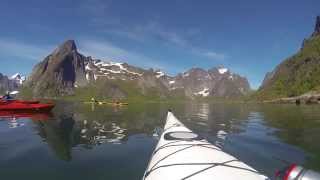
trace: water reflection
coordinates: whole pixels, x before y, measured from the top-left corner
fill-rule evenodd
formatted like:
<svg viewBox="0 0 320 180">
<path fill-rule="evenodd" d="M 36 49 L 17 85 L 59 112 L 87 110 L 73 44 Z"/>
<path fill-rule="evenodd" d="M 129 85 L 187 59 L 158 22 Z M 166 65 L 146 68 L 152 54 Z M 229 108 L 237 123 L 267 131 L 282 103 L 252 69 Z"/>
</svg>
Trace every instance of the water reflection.
<svg viewBox="0 0 320 180">
<path fill-rule="evenodd" d="M 266 126 L 270 126 L 278 129 L 273 134 L 278 137 L 283 141 L 289 144 L 297 146 L 309 153 L 306 160 L 305 166 L 315 169 L 319 171 L 320 169 L 320 144 L 317 142 L 320 138 L 320 125 L 319 121 L 320 117 L 319 105 L 305 106 L 283 105 L 279 105 L 275 108 L 270 106 L 263 106 L 259 108 L 264 110 L 265 120 Z M 294 160 L 297 157 L 293 157 Z"/>
<path fill-rule="evenodd" d="M 23 111 L 0 111 L 0 119 L 5 120 L 19 119 L 23 119 L 28 118 L 36 121 L 39 120 L 48 120 L 51 116 L 52 118 L 52 113 L 48 112 L 41 112 Z"/>
<path fill-rule="evenodd" d="M 104 179 L 141 179 L 151 153 L 157 141 L 156 137 L 160 134 L 165 121 L 167 109 L 172 109 L 177 117 L 191 129 L 205 137 L 210 141 L 229 153 L 244 161 L 267 175 L 272 176 L 276 170 L 283 167 L 286 162 L 296 162 L 316 169 L 320 167 L 320 146 L 317 141 L 320 137 L 320 112 L 316 106 L 267 105 L 245 104 L 188 103 L 162 104 L 158 103 L 150 104 L 131 104 L 127 107 L 121 108 L 106 106 L 94 106 L 77 103 L 59 102 L 51 114 L 20 114 L 1 116 L 6 121 L 0 121 L 0 132 L 5 133 L 6 139 L 0 139 L 0 153 L 13 165 L 18 167 L 24 157 L 38 157 L 41 153 L 48 163 L 56 167 L 66 167 L 70 169 L 69 175 L 78 174 L 77 179 L 84 179 L 79 171 L 78 166 L 88 167 L 87 162 L 91 162 L 90 167 L 104 175 Z M 22 149 L 21 152 L 12 153 L 8 147 L 16 149 Z M 63 177 L 62 168 L 58 179 L 68 179 L 67 175 Z M 98 179 L 98 173 L 93 173 L 89 176 L 94 179 Z M 40 146 L 40 153 L 29 150 Z M 43 162 L 39 160 L 33 163 L 41 167 Z M 112 171 L 105 171 L 105 169 L 112 169 Z M 9 126 L 16 128 L 10 130 Z M 0 169 L 0 174 L 5 171 Z M 0 165 L 6 163 L 2 163 L 0 158 Z"/>
<path fill-rule="evenodd" d="M 79 134 L 75 128 L 74 127 L 75 121 L 72 117 L 68 116 L 64 116 L 62 115 L 60 116 L 54 118 L 56 119 L 52 119 L 47 121 L 38 121 L 34 122 L 36 125 L 35 129 L 37 130 L 39 136 L 41 136 L 60 159 L 64 160 L 69 161 L 72 159 L 71 150 L 71 148 L 79 142 L 78 134 Z"/>
<path fill-rule="evenodd" d="M 24 126 L 24 123 L 21 123 L 17 121 L 17 118 L 13 117 L 14 118 L 10 118 L 9 123 L 8 121 L 9 128 L 16 128 L 22 126 Z"/>
<path fill-rule="evenodd" d="M 25 125 L 25 123 L 20 120 L 28 118 L 34 121 L 38 121 L 47 120 L 53 115 L 50 113 L 37 112 L 23 111 L 0 111 L 0 120 L 6 121 L 8 123 L 8 127 L 11 128 L 17 128 L 21 127 Z"/>
<path fill-rule="evenodd" d="M 115 123 L 105 123 L 103 124 L 96 121 L 91 121 L 93 122 L 89 125 L 87 120 L 84 120 L 82 124 L 83 124 L 83 126 L 81 130 L 81 138 L 86 139 L 91 144 L 98 145 L 104 143 L 108 143 L 121 144 L 121 140 L 122 142 L 126 136 L 125 131 L 127 130 L 124 128 L 122 128 Z"/>
<path fill-rule="evenodd" d="M 138 105 L 132 108 L 118 108 L 103 106 L 96 106 L 92 109 L 91 105 L 80 105 L 76 103 L 63 103 L 63 102 L 57 105 L 53 112 L 54 116 L 47 121 L 34 121 L 35 126 L 35 130 L 40 137 L 44 140 L 55 153 L 58 158 L 62 160 L 68 161 L 72 160 L 72 149 L 76 147 L 87 149 L 92 149 L 96 146 L 104 144 L 120 145 L 127 142 L 129 137 L 135 134 L 146 134 L 153 137 L 153 132 L 156 127 L 162 127 L 163 122 L 159 121 L 164 119 L 166 112 L 164 108 L 160 106 L 156 108 L 154 107 L 151 108 L 146 105 Z M 148 108 L 151 111 L 147 111 Z"/>
</svg>

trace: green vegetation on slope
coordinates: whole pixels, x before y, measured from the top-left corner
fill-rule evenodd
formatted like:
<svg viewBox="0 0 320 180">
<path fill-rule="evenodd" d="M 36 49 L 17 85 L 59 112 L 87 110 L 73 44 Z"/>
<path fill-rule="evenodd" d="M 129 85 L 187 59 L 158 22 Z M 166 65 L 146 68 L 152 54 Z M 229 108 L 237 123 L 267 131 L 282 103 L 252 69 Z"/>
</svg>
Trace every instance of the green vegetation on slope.
<svg viewBox="0 0 320 180">
<path fill-rule="evenodd" d="M 182 100 L 186 98 L 183 93 L 178 91 L 170 95 L 165 92 L 161 92 L 160 89 L 149 87 L 151 88 L 143 88 L 139 87 L 137 81 L 111 80 L 102 80 L 93 82 L 84 87 L 79 88 L 75 88 L 74 95 L 58 97 L 57 98 L 61 99 L 72 100 L 89 101 L 92 97 L 98 100 L 112 101 L 113 99 L 117 99 L 122 101 L 131 102 L 161 101 L 174 100 Z M 22 94 L 27 95 L 30 97 L 30 90 L 24 90 Z"/>
<path fill-rule="evenodd" d="M 141 102 L 184 102 L 188 101 L 201 102 L 226 102 L 230 103 L 250 101 L 249 100 L 248 96 L 243 96 L 235 98 L 233 97 L 226 98 L 222 97 L 195 97 L 192 99 L 186 97 L 183 89 L 177 89 L 173 90 L 169 93 L 163 92 L 156 88 L 145 88 L 144 90 L 139 87 L 135 81 L 111 80 L 103 80 L 99 81 L 96 81 L 87 85 L 87 86 L 79 88 L 75 88 L 74 94 L 66 96 L 47 96 L 55 99 L 60 99 L 76 101 L 90 101 L 92 97 L 98 100 L 111 101 L 115 99 L 126 102 L 134 103 Z M 20 98 L 27 99 L 33 98 L 32 89 L 23 86 L 20 90 Z"/>
<path fill-rule="evenodd" d="M 270 99 L 282 97 L 290 97 L 297 96 L 310 91 L 315 90 L 320 90 L 320 36 L 315 36 L 305 42 L 304 46 L 297 54 L 290 58 L 286 60 L 277 67 L 274 75 L 269 82 L 256 93 L 253 97 L 260 99 Z"/>
</svg>

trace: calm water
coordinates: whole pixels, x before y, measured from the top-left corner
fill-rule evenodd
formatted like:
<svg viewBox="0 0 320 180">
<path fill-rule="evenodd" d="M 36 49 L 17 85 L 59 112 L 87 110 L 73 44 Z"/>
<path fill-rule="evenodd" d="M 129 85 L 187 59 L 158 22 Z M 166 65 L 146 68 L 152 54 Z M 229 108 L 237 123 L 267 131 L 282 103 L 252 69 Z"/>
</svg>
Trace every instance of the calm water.
<svg viewBox="0 0 320 180">
<path fill-rule="evenodd" d="M 262 172 L 272 177 L 275 170 L 283 167 L 289 162 L 295 162 L 319 170 L 320 166 L 320 106 L 270 105 L 244 104 L 131 104 L 127 107 L 119 108 L 100 106 L 83 105 L 79 103 L 71 103 L 59 102 L 51 114 L 41 114 L 31 117 L 22 117 L 17 119 L 9 118 L 0 118 L 0 175 L 1 179 L 19 180 L 24 179 L 40 180 L 47 179 L 58 180 L 83 179 L 92 179 L 137 180 L 141 179 L 151 154 L 157 142 L 157 138 L 154 134 L 155 130 L 163 126 L 167 109 L 172 108 L 177 117 L 190 128 L 204 136 L 211 142 Z"/>
</svg>

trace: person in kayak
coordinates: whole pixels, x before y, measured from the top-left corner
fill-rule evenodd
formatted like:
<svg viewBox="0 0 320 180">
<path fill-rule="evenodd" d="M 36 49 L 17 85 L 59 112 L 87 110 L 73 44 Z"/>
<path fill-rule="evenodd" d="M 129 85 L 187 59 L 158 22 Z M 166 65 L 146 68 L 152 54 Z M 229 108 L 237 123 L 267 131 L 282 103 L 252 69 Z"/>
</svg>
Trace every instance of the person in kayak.
<svg viewBox="0 0 320 180">
<path fill-rule="evenodd" d="M 92 104 L 93 103 L 98 103 L 98 102 L 93 96 L 91 99 Z"/>
<path fill-rule="evenodd" d="M 10 96 L 10 92 L 8 90 L 4 96 L 2 96 L 2 100 L 7 100 L 5 101 L 9 100 L 13 100 L 14 98 Z"/>
</svg>

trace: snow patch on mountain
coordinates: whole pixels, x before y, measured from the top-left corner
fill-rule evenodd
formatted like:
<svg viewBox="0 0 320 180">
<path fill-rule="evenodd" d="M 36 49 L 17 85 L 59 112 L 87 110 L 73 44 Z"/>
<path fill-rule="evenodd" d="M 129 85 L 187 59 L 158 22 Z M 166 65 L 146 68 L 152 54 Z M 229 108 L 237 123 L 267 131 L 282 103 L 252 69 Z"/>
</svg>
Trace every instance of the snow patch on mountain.
<svg viewBox="0 0 320 180">
<path fill-rule="evenodd" d="M 183 77 L 187 77 L 191 74 L 188 73 L 185 73 L 184 72 Z"/>
<path fill-rule="evenodd" d="M 131 71 L 124 67 L 124 63 L 115 62 L 109 61 L 111 62 L 106 62 L 98 60 L 95 60 L 97 61 L 93 64 L 98 67 L 100 73 L 104 74 L 108 73 L 121 74 L 126 74 L 126 73 L 139 76 L 143 76 L 141 75 L 143 74 L 135 72 Z M 118 70 L 115 70 L 116 69 Z"/>
<path fill-rule="evenodd" d="M 21 75 L 20 73 L 17 73 L 13 75 L 8 79 L 12 80 L 21 85 L 22 83 L 23 85 L 23 83 L 26 79 L 26 77 Z"/>
<path fill-rule="evenodd" d="M 15 74 L 10 77 L 11 80 L 18 78 L 20 78 L 20 74 L 18 73 Z"/>
<path fill-rule="evenodd" d="M 161 71 L 157 71 L 156 74 L 157 74 L 156 77 L 159 78 L 165 75 L 165 73 Z"/>
<path fill-rule="evenodd" d="M 85 67 L 85 70 L 90 70 L 88 71 L 93 70 L 91 69 L 89 64 L 88 63 Z"/>
<path fill-rule="evenodd" d="M 224 74 L 229 71 L 228 70 L 227 68 L 219 68 L 218 70 L 220 74 Z"/>
<path fill-rule="evenodd" d="M 209 88 L 204 88 L 203 90 L 196 93 L 194 93 L 194 95 L 199 96 L 200 95 L 204 97 L 207 97 L 210 93 L 209 92 Z"/>
</svg>

